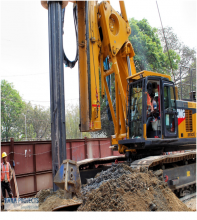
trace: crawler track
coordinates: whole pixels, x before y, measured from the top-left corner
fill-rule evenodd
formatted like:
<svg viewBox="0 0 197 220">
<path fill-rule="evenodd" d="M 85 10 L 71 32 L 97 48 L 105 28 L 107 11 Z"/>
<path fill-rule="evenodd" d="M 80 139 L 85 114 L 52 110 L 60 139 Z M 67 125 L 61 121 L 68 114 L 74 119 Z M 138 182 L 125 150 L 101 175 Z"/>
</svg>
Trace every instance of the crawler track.
<svg viewBox="0 0 197 220">
<path fill-rule="evenodd" d="M 187 202 L 186 201 L 196 197 L 196 193 L 196 192 L 189 195 L 185 196 L 182 198 L 179 199 L 183 202 Z"/>
<path fill-rule="evenodd" d="M 196 149 L 191 151 L 182 153 L 178 153 L 169 155 L 151 156 L 136 160 L 131 163 L 130 166 L 137 169 L 147 169 L 156 170 L 163 169 L 163 176 L 165 180 L 168 184 L 172 191 L 179 197 L 184 196 L 188 191 L 193 192 L 196 188 Z M 117 161 L 126 161 L 125 156 L 110 156 L 112 157 L 101 158 L 87 159 L 82 161 L 76 162 L 79 167 L 82 184 L 86 183 L 86 180 L 94 177 L 97 173 L 107 169 L 110 167 L 110 163 Z"/>
</svg>

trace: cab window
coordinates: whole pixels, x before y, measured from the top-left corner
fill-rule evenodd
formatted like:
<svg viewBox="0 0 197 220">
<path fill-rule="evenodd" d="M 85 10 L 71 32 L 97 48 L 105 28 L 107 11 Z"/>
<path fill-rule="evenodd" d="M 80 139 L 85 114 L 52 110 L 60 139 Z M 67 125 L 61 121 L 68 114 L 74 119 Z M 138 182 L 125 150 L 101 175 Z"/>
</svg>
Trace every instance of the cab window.
<svg viewBox="0 0 197 220">
<path fill-rule="evenodd" d="M 165 110 L 173 110 L 171 111 L 175 110 L 175 101 L 174 90 L 173 86 L 164 86 L 164 106 Z"/>
</svg>

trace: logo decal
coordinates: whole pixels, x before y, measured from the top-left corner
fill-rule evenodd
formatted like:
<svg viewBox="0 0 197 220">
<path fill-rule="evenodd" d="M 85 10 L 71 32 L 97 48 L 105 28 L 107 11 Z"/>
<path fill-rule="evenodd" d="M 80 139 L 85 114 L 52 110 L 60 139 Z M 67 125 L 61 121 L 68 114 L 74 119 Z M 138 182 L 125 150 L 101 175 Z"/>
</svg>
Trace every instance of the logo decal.
<svg viewBox="0 0 197 220">
<path fill-rule="evenodd" d="M 178 120 L 178 125 L 183 121 L 185 120 L 185 110 L 183 109 L 177 109 L 178 115 L 177 114 Z"/>
</svg>

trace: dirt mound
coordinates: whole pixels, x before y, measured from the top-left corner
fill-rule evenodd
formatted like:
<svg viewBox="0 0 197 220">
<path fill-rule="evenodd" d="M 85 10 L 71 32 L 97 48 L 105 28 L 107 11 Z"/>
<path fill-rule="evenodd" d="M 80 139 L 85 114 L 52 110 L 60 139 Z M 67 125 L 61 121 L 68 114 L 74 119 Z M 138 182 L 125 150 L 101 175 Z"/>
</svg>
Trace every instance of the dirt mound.
<svg viewBox="0 0 197 220">
<path fill-rule="evenodd" d="M 47 197 L 53 193 L 53 189 L 43 189 L 45 190 L 40 190 L 36 195 L 35 197 L 39 199 L 39 205 L 41 205 Z"/>
<path fill-rule="evenodd" d="M 37 193 L 35 197 L 39 199 L 39 211 L 51 211 L 56 207 L 64 205 L 68 205 L 77 203 L 80 201 L 76 199 L 78 198 L 72 199 L 64 199 L 64 191 L 60 189 L 55 192 L 53 192 L 53 189 L 44 189 L 46 190 L 41 190 Z"/>
<path fill-rule="evenodd" d="M 95 178 L 90 180 L 89 183 L 84 186 L 82 186 L 80 195 L 77 196 L 83 201 L 82 205 L 78 209 L 78 211 L 191 211 L 186 205 L 182 203 L 168 187 L 167 184 L 163 180 L 163 175 L 162 170 L 155 172 L 144 170 L 140 172 L 140 171 L 123 164 L 114 165 L 109 169 L 98 174 Z"/>
<path fill-rule="evenodd" d="M 56 196 L 55 194 L 51 196 L 50 196 L 40 205 L 39 210 L 40 211 L 51 211 L 56 207 L 60 206 L 65 205 L 77 204 L 79 201 L 72 199 L 67 199 L 59 198 L 57 194 Z"/>
<path fill-rule="evenodd" d="M 42 190 L 37 193 L 36 198 L 39 198 L 39 211 L 50 211 L 54 208 L 63 205 L 75 204 L 82 201 L 82 205 L 78 209 L 78 211 L 192 211 L 183 203 L 182 203 L 168 187 L 167 183 L 163 182 L 163 173 L 161 169 L 155 172 L 142 169 L 140 171 L 123 164 L 114 165 L 107 170 L 97 174 L 95 178 L 90 179 L 86 185 L 82 185 L 80 193 L 73 199 L 68 200 L 64 199 L 64 190 L 59 190 L 54 193 L 52 189 Z"/>
</svg>

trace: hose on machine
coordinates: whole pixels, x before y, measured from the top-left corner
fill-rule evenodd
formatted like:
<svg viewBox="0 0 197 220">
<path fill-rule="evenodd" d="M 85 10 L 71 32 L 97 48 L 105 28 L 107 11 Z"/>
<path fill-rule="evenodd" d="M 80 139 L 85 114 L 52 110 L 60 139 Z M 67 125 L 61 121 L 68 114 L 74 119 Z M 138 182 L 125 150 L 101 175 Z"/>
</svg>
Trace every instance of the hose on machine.
<svg viewBox="0 0 197 220">
<path fill-rule="evenodd" d="M 75 4 L 75 6 L 73 8 L 73 14 L 74 22 L 76 37 L 76 55 L 74 60 L 72 61 L 69 60 L 65 53 L 64 49 L 63 48 L 64 58 L 64 63 L 66 67 L 68 67 L 73 68 L 78 60 L 78 29 L 77 14 L 77 4 Z M 64 19 L 65 11 L 65 7 L 62 11 L 62 22 L 64 25 Z"/>
</svg>

